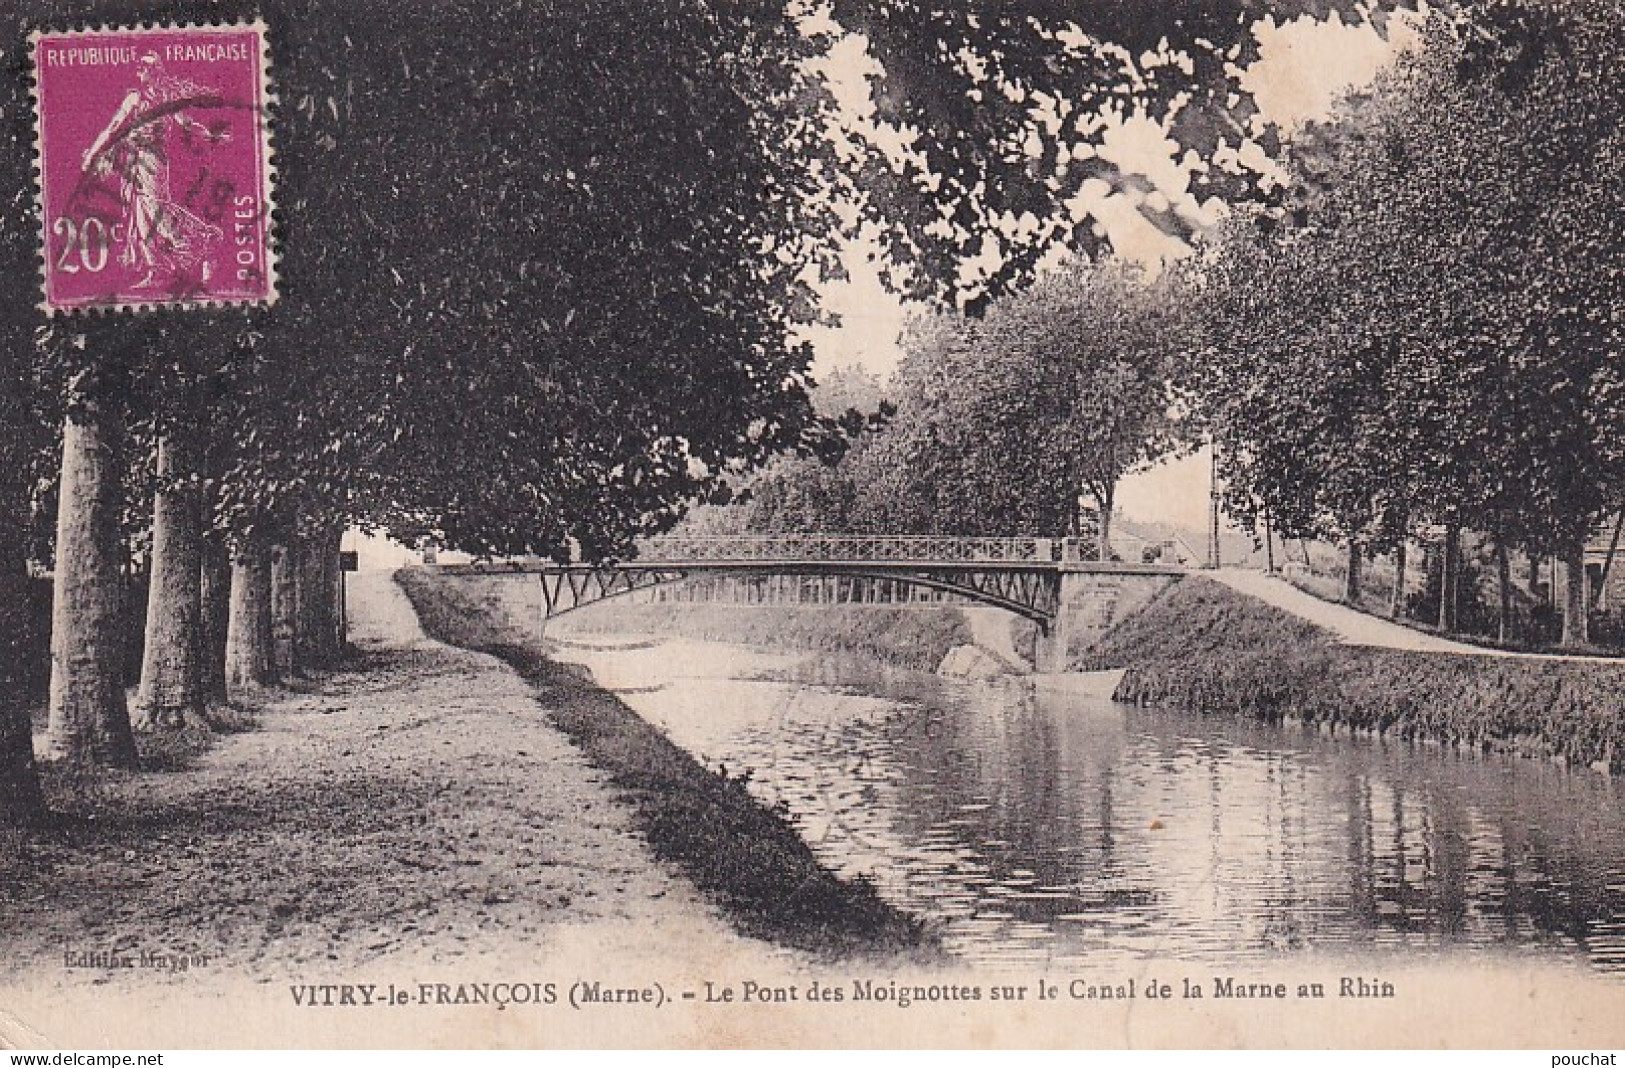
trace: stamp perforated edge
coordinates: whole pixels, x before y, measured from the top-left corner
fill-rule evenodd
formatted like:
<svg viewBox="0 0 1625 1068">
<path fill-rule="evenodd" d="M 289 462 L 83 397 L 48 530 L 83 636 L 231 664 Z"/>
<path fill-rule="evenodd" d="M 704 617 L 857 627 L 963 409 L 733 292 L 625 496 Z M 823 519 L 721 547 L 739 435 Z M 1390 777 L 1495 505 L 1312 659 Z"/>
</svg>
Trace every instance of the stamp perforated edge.
<svg viewBox="0 0 1625 1068">
<path fill-rule="evenodd" d="M 275 114 L 279 102 L 272 83 L 269 27 L 262 17 L 257 19 L 197 23 L 149 22 L 112 26 L 106 24 L 58 29 L 37 27 L 27 37 L 34 136 L 33 156 L 35 213 L 39 223 L 39 309 L 50 318 L 184 310 L 271 307 L 279 300 L 279 250 L 274 193 L 276 165 Z M 260 102 L 257 133 L 263 152 L 260 192 L 265 231 L 266 298 L 248 300 L 222 300 L 216 299 L 126 302 L 90 306 L 54 307 L 48 297 L 49 228 L 45 218 L 42 121 L 39 60 L 42 39 L 151 31 L 185 33 L 236 32 L 246 30 L 256 32 L 260 46 L 258 91 Z"/>
</svg>

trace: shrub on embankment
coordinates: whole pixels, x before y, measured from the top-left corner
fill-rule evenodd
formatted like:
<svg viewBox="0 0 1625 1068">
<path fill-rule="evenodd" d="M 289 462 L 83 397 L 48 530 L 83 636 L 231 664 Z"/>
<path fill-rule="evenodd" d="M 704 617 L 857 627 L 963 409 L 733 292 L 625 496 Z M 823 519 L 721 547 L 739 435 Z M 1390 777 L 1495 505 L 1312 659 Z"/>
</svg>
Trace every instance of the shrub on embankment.
<svg viewBox="0 0 1625 1068">
<path fill-rule="evenodd" d="M 931 940 L 918 921 L 888 904 L 864 880 L 844 881 L 822 865 L 785 817 L 752 798 L 743 780 L 710 771 L 612 695 L 593 684 L 579 668 L 550 661 L 535 638 L 495 621 L 490 607 L 449 576 L 409 568 L 397 573 L 426 633 L 440 641 L 489 653 L 508 663 L 532 685 L 550 722 L 564 732 L 593 764 L 605 770 L 633 808 L 637 826 L 658 857 L 675 863 L 748 934 L 832 956 L 930 946 Z"/>
<path fill-rule="evenodd" d="M 696 603 L 659 603 L 646 605 L 608 603 L 568 618 L 568 628 L 583 632 L 627 630 L 669 632 L 696 639 L 746 644 L 781 651 L 816 651 L 857 654 L 915 670 L 933 672 L 952 648 L 974 643 L 974 635 L 962 614 L 951 606 L 920 608 L 773 605 L 767 606 Z"/>
<path fill-rule="evenodd" d="M 1375 734 L 1617 769 L 1625 768 L 1625 663 L 1618 664 L 1414 652 L 1341 645 L 1321 629 L 1221 585 L 1193 576 L 1182 580 L 1138 614 L 1123 621 L 1097 643 L 1083 667 L 1126 669 L 1116 697 L 1127 702 Z"/>
</svg>

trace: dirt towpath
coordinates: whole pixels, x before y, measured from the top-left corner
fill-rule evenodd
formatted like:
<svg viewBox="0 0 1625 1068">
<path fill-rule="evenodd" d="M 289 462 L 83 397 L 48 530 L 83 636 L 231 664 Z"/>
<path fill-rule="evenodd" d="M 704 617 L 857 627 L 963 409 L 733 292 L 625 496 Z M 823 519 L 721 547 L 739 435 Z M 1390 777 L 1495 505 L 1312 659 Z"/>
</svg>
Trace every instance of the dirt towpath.
<svg viewBox="0 0 1625 1068">
<path fill-rule="evenodd" d="M 1332 632 L 1340 642 L 1351 645 L 1461 655 L 1488 656 L 1533 660 L 1594 662 L 1619 665 L 1619 659 L 1580 655 L 1529 653 L 1494 649 L 1453 641 L 1420 631 L 1315 597 L 1283 580 L 1258 571 L 1223 569 L 1216 571 L 1203 571 L 1203 575 Z"/>
<path fill-rule="evenodd" d="M 735 935 L 694 890 L 653 858 L 602 776 L 544 718 L 531 689 L 499 661 L 425 639 L 406 600 L 386 572 L 352 575 L 349 595 L 359 667 L 268 696 L 254 731 L 224 736 L 187 770 L 104 777 L 32 845 L 23 877 L 0 889 L 0 1042 L 169 1046 L 254 1041 L 266 1031 L 298 1044 L 341 1041 L 371 1018 L 299 1015 L 292 999 L 293 983 L 423 982 L 428 976 L 568 982 L 584 973 L 628 971 L 644 959 L 685 960 L 701 972 L 770 960 L 783 969 L 785 953 Z M 375 1042 L 435 1042 L 422 1029 L 463 1026 L 420 1011 L 371 1036 Z M 485 1046 L 490 1034 L 463 1036 Z"/>
</svg>

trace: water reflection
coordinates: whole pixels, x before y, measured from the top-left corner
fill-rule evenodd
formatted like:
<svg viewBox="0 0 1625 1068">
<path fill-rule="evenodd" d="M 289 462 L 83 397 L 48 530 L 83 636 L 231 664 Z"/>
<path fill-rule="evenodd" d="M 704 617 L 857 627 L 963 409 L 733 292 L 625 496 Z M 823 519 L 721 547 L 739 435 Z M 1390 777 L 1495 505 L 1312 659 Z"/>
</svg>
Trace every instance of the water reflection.
<svg viewBox="0 0 1625 1068">
<path fill-rule="evenodd" d="M 896 903 L 939 920 L 949 949 L 973 961 L 1079 963 L 1171 957 L 1220 965 L 1282 953 L 1394 949 L 1438 954 L 1507 953 L 1588 958 L 1598 969 L 1625 973 L 1625 806 L 1614 782 L 1528 761 L 1465 758 L 1442 752 L 1128 708 L 1097 699 L 1034 690 L 1026 683 L 962 684 L 837 658 L 803 660 L 685 641 L 650 649 L 573 654 L 685 747 L 713 764 L 748 770 L 759 797 L 788 806 L 811 845 L 839 871 L 869 876 Z"/>
</svg>

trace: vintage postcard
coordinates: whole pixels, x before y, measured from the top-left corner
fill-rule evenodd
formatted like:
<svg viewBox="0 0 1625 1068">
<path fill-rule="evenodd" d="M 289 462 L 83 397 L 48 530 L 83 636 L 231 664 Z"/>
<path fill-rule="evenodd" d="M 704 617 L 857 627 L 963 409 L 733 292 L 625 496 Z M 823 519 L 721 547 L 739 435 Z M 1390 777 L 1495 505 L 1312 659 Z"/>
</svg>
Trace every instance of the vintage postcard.
<svg viewBox="0 0 1625 1068">
<path fill-rule="evenodd" d="M 22 0 L 0 20 L 5 297 L 0 326 L 0 1048 L 1517 1048 L 1606 1054 L 1625 1039 L 1625 348 L 1621 348 L 1619 0 L 1307 0 L 1075 3 L 752 0 L 89 2 Z"/>
</svg>

